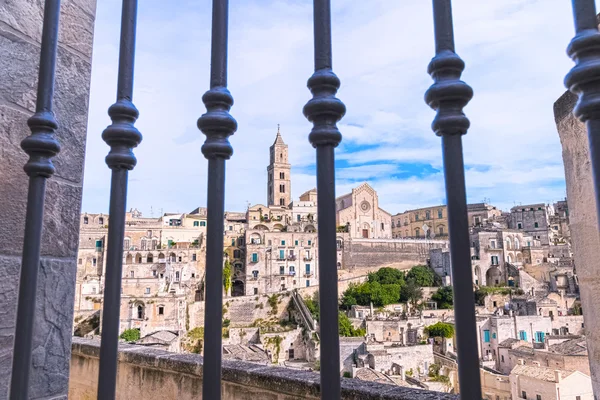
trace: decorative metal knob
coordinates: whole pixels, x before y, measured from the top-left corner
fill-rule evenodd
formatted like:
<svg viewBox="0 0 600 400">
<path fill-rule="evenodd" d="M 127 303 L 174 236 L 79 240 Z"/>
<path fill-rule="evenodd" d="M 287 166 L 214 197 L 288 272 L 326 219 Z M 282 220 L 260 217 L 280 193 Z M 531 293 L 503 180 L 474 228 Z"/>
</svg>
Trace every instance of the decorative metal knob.
<svg viewBox="0 0 600 400">
<path fill-rule="evenodd" d="M 315 147 L 322 145 L 332 145 L 335 147 L 339 144 L 342 138 L 341 134 L 336 124 L 344 115 L 346 111 L 345 105 L 335 95 L 340 86 L 340 80 L 330 68 L 316 70 L 309 79 L 307 85 L 313 95 L 312 99 L 308 101 L 303 110 L 305 117 L 314 124 L 309 137 L 310 143 Z"/>
<path fill-rule="evenodd" d="M 29 177 L 40 176 L 48 178 L 55 173 L 55 168 L 52 162 L 52 158 L 60 152 L 60 146 L 54 135 L 58 125 L 55 119 L 53 112 L 49 111 L 36 112 L 27 122 L 32 134 L 23 139 L 21 143 L 21 147 L 30 157 L 24 168 Z"/>
<path fill-rule="evenodd" d="M 207 159 L 218 158 L 229 159 L 233 153 L 233 149 L 228 139 L 237 129 L 237 122 L 229 112 L 233 104 L 233 98 L 226 87 L 218 86 L 210 89 L 203 95 L 202 99 L 208 111 L 198 119 L 197 126 L 206 136 L 206 140 L 202 147 L 202 152 Z"/>
<path fill-rule="evenodd" d="M 142 139 L 142 135 L 134 125 L 134 124 L 140 114 L 132 102 L 126 99 L 120 99 L 108 109 L 108 113 L 113 123 L 105 129 L 102 134 L 102 138 L 111 148 L 109 153 L 105 159 L 107 165 L 112 169 L 122 169 L 131 170 L 135 167 L 137 160 L 132 150 L 140 144 Z"/>
</svg>

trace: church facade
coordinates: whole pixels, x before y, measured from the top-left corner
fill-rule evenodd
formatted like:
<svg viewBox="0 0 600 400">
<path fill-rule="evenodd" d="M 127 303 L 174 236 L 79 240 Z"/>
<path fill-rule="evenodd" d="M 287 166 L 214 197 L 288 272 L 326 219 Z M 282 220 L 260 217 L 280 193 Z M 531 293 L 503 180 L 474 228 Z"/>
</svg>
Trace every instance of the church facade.
<svg viewBox="0 0 600 400">
<path fill-rule="evenodd" d="M 336 222 L 340 231 L 344 228 L 351 238 L 378 239 L 383 239 L 392 238 L 391 219 L 391 214 L 379 207 L 378 196 L 375 190 L 367 183 L 363 183 L 349 193 L 341 196 L 336 199 Z"/>
</svg>

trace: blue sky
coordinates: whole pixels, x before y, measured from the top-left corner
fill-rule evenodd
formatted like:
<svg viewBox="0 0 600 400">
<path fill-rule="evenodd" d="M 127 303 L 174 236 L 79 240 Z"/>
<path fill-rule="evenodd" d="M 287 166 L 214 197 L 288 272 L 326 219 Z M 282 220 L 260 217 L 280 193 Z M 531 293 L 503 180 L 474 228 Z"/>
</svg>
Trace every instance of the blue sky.
<svg viewBox="0 0 600 400">
<path fill-rule="evenodd" d="M 553 117 L 552 104 L 564 92 L 563 77 L 573 65 L 564 52 L 574 33 L 570 0 L 453 0 L 456 50 L 467 64 L 463 79 L 474 88 L 475 96 L 465 110 L 472 123 L 469 133 L 463 137 L 469 202 L 488 201 L 505 209 L 519 203 L 555 201 L 566 196 L 560 144 Z M 394 214 L 407 209 L 444 203 L 444 190 L 440 140 L 429 128 L 435 113 L 424 104 L 423 95 L 432 82 L 425 69 L 434 52 L 431 1 L 356 0 L 332 0 L 334 70 L 343 84 L 337 96 L 347 105 L 347 113 L 339 125 L 344 140 L 336 152 L 336 194 L 342 194 L 366 180 L 378 191 L 381 207 Z M 128 206 L 156 216 L 162 211 L 185 212 L 206 204 L 206 162 L 200 151 L 205 136 L 196 128 L 197 118 L 206 111 L 200 97 L 208 89 L 210 40 L 210 0 L 178 0 L 172 3 L 159 0 L 140 0 L 134 102 L 141 112 L 137 125 L 145 139 L 135 151 L 139 164 L 130 174 Z M 227 165 L 226 210 L 244 211 L 248 203 L 265 203 L 268 151 L 280 123 L 283 138 L 290 147 L 293 197 L 315 186 L 315 153 L 307 138 L 311 126 L 302 114 L 302 106 L 311 98 L 305 82 L 312 73 L 312 0 L 233 0 L 230 13 L 229 87 L 235 101 L 231 112 L 240 126 L 231 140 L 235 153 Z M 85 175 L 83 210 L 89 212 L 107 212 L 110 172 L 104 163 L 108 148 L 99 135 L 110 122 L 106 110 L 115 99 L 120 15 L 120 0 L 104 0 L 98 2 L 92 70 L 92 81 Z"/>
</svg>

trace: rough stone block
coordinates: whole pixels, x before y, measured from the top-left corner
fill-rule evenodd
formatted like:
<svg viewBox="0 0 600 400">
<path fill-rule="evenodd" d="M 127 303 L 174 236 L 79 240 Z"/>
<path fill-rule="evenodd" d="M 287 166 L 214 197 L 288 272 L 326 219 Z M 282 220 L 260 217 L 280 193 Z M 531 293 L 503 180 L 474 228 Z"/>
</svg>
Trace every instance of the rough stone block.
<svg viewBox="0 0 600 400">
<path fill-rule="evenodd" d="M 61 5 L 61 13 L 59 31 L 59 40 L 61 44 L 80 54 L 83 58 L 90 59 L 92 55 L 93 31 L 96 0 L 62 0 Z M 0 22 L 25 36 L 32 41 L 40 44 L 41 38 L 43 15 L 43 6 L 44 2 L 36 0 L 4 0 L 0 5 Z"/>
</svg>

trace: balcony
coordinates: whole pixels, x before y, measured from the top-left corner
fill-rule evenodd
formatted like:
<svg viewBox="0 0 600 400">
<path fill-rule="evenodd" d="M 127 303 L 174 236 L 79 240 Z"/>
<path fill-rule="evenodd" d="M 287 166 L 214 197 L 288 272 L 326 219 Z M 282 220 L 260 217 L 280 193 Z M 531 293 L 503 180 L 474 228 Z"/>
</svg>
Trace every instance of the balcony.
<svg viewBox="0 0 600 400">
<path fill-rule="evenodd" d="M 304 261 L 308 262 L 313 260 L 313 257 L 311 256 L 305 256 L 304 259 Z"/>
<path fill-rule="evenodd" d="M 289 255 L 287 258 L 287 260 L 291 261 L 295 261 L 296 259 L 296 255 Z"/>
<path fill-rule="evenodd" d="M 289 271 L 288 275 L 291 276 L 295 276 L 295 271 Z"/>
<path fill-rule="evenodd" d="M 119 374 L 116 390 L 117 394 L 131 399 L 155 398 L 157 391 L 167 396 L 176 396 L 181 400 L 197 399 L 201 397 L 203 357 L 195 354 L 178 354 L 144 346 L 121 344 L 119 348 L 118 362 Z M 224 360 L 222 371 L 222 400 L 231 400 L 248 398 L 267 399 L 319 399 L 320 381 L 318 373 L 236 361 Z M 97 391 L 97 380 L 90 377 L 90 371 L 97 371 L 99 366 L 100 341 L 74 337 L 72 348 L 69 393 L 69 397 L 74 399 L 95 398 Z M 427 400 L 431 399 L 444 400 L 459 400 L 458 396 L 454 395 L 345 378 L 341 378 L 341 400 Z"/>
</svg>

